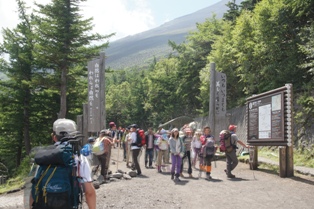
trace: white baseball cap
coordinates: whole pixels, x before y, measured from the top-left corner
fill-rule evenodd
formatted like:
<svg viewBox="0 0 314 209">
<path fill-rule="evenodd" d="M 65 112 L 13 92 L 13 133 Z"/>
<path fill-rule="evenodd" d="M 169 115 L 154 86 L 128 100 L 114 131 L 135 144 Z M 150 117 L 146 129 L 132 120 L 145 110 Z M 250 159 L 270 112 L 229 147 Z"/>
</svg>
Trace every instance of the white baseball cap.
<svg viewBox="0 0 314 209">
<path fill-rule="evenodd" d="M 63 118 L 61 119 L 57 119 L 53 124 L 53 130 L 56 134 L 57 135 L 62 135 L 59 133 L 63 133 L 70 134 L 77 131 L 77 126 L 75 122 L 72 120 Z"/>
</svg>

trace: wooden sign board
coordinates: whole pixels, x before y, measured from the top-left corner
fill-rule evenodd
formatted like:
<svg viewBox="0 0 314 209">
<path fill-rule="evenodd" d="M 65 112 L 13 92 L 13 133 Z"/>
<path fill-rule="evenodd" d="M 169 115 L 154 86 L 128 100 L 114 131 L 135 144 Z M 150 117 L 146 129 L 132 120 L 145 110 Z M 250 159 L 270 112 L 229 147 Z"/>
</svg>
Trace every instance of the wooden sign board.
<svg viewBox="0 0 314 209">
<path fill-rule="evenodd" d="M 247 99 L 247 115 L 247 139 L 248 143 L 252 145 L 269 146 L 280 146 L 291 145 L 291 88 L 290 84 L 284 87 L 273 90 L 259 95 L 255 95 Z"/>
</svg>

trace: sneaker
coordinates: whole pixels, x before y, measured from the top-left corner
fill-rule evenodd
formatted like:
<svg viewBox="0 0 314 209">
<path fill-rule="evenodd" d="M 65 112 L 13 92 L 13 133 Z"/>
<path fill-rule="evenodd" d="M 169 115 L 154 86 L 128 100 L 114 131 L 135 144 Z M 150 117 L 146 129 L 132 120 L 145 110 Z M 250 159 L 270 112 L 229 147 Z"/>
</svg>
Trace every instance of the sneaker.
<svg viewBox="0 0 314 209">
<path fill-rule="evenodd" d="M 175 179 L 174 178 L 174 174 L 171 174 L 171 180 Z"/>
<path fill-rule="evenodd" d="M 178 178 L 180 177 L 176 177 L 174 181 L 176 182 L 180 182 L 182 181 Z"/>
<path fill-rule="evenodd" d="M 228 178 L 235 178 L 235 175 L 234 175 L 230 173 L 230 174 L 227 175 Z"/>
<path fill-rule="evenodd" d="M 209 175 L 207 175 L 205 179 L 207 180 L 211 180 L 213 178 Z"/>
<path fill-rule="evenodd" d="M 162 173 L 162 170 L 158 170 L 159 173 Z"/>
<path fill-rule="evenodd" d="M 235 175 L 231 174 L 231 171 L 229 174 L 228 171 L 225 169 L 224 171 L 226 174 L 228 178 L 235 178 Z"/>
<path fill-rule="evenodd" d="M 184 177 L 185 176 L 181 173 L 180 172 L 180 177 Z"/>
<path fill-rule="evenodd" d="M 192 174 L 189 174 L 189 178 L 193 178 Z"/>
</svg>

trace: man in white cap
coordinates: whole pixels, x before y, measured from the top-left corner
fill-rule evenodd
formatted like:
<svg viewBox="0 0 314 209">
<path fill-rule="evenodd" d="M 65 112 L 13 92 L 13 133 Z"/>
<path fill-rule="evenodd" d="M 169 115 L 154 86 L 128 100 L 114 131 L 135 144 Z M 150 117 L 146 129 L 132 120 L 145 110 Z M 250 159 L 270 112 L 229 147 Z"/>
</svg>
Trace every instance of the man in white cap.
<svg viewBox="0 0 314 209">
<path fill-rule="evenodd" d="M 84 190 L 86 201 L 87 204 L 89 209 L 96 209 L 96 194 L 95 189 L 93 185 L 93 181 L 91 175 L 91 169 L 89 165 L 88 161 L 84 155 L 80 155 L 80 156 L 75 155 L 75 159 L 77 167 L 78 175 L 80 176 L 83 183 Z M 54 122 L 53 125 L 53 131 L 52 138 L 55 143 L 56 146 L 63 145 L 63 144 L 60 140 L 66 136 L 70 135 L 77 132 L 77 128 L 76 123 L 72 120 L 66 119 L 62 118 L 64 119 L 59 119 Z M 31 194 L 30 199 L 30 208 L 32 208 L 32 204 L 34 200 Z M 69 142 L 64 142 L 64 143 L 68 143 Z"/>
</svg>

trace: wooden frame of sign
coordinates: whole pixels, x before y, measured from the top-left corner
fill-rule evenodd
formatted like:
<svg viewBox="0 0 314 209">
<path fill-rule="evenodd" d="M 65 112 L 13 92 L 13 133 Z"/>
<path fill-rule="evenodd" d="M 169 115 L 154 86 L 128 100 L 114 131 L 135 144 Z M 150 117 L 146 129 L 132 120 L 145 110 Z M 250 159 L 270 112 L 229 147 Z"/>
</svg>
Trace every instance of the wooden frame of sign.
<svg viewBox="0 0 314 209">
<path fill-rule="evenodd" d="M 280 168 L 280 176 L 282 177 L 293 176 L 293 152 L 292 127 L 293 123 L 292 116 L 292 84 L 287 84 L 283 87 L 279 88 L 257 95 L 247 98 L 246 109 L 247 133 L 247 141 L 249 145 L 255 146 L 254 151 L 254 159 L 252 159 L 251 169 L 257 169 L 257 146 L 279 146 L 279 150 L 280 160 L 279 164 Z"/>
</svg>

